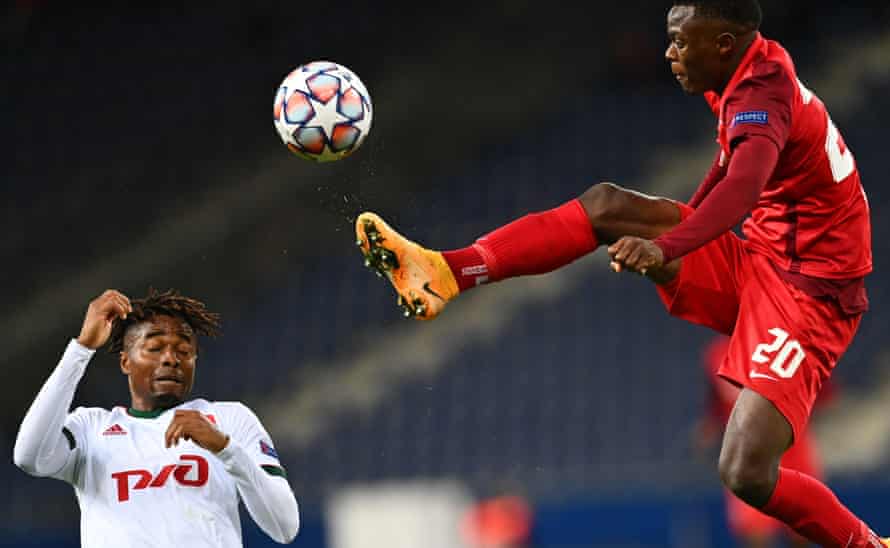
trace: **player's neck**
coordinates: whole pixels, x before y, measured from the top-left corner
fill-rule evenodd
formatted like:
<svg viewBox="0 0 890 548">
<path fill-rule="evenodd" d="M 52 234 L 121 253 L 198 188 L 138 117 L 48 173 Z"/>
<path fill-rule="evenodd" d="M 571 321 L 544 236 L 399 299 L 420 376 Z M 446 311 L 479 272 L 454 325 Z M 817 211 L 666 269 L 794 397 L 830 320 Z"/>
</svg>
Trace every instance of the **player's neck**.
<svg viewBox="0 0 890 548">
<path fill-rule="evenodd" d="M 143 418 L 153 418 L 158 416 L 167 410 L 177 406 L 185 402 L 179 400 L 173 401 L 155 401 L 149 402 L 142 400 L 133 399 L 130 406 L 127 411 L 131 416 Z"/>
<path fill-rule="evenodd" d="M 757 36 L 757 31 L 752 31 L 738 36 L 739 46 L 733 55 L 728 67 L 727 73 L 725 74 L 719 89 L 715 90 L 718 94 L 722 96 L 726 88 L 738 69 L 749 50 L 752 46 Z"/>
</svg>

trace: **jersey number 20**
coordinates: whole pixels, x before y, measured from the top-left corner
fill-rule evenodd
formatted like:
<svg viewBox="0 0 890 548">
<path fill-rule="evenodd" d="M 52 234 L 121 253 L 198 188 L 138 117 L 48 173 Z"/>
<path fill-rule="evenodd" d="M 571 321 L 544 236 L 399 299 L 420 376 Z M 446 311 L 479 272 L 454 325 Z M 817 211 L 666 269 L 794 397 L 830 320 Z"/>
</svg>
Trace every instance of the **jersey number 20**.
<svg viewBox="0 0 890 548">
<path fill-rule="evenodd" d="M 751 358 L 756 363 L 768 363 L 772 355 L 778 352 L 772 360 L 770 370 L 785 379 L 791 378 L 797 370 L 805 357 L 805 353 L 798 340 L 788 340 L 789 334 L 783 329 L 776 327 L 767 331 L 776 338 L 770 343 L 762 343 L 758 345 Z"/>
</svg>

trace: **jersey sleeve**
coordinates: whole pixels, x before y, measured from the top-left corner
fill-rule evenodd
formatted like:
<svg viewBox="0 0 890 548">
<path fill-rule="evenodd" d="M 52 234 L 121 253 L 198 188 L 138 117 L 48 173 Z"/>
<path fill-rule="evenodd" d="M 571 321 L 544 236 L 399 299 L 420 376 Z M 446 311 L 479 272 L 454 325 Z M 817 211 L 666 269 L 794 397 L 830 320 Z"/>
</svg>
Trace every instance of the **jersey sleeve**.
<svg viewBox="0 0 890 548">
<path fill-rule="evenodd" d="M 58 365 L 44 384 L 25 416 L 20 427 L 14 450 L 14 463 L 29 474 L 40 477 L 52 477 L 76 484 L 82 462 L 87 451 L 87 437 L 85 433 L 97 410 L 79 408 L 72 413 L 68 412 L 77 386 L 94 351 L 83 347 L 73 340 L 69 344 Z"/>
<path fill-rule="evenodd" d="M 740 83 L 726 101 L 727 142 L 730 149 L 747 136 L 762 135 L 772 140 L 780 150 L 784 147 L 790 133 L 792 110 L 796 87 L 789 74 L 777 63 L 761 63 L 754 68 L 754 74 Z"/>
<path fill-rule="evenodd" d="M 701 202 L 691 215 L 667 232 L 655 239 L 654 243 L 660 247 L 663 253 L 664 264 L 688 254 L 730 230 L 752 210 L 775 168 L 779 155 L 779 150 L 770 139 L 763 136 L 753 136 L 741 143 L 731 158 L 726 175 Z"/>
<path fill-rule="evenodd" d="M 299 531 L 299 506 L 286 478 L 270 437 L 254 413 L 243 404 L 227 404 L 226 423 L 219 426 L 230 436 L 229 443 L 217 455 L 236 482 L 239 494 L 249 513 L 258 526 L 278 543 L 290 543 Z"/>
<path fill-rule="evenodd" d="M 722 150 L 718 149 L 716 156 L 709 171 L 693 195 L 688 202 L 688 205 L 693 208 L 697 208 L 718 182 L 720 182 L 726 175 L 727 170 L 725 166 L 721 165 Z"/>
</svg>

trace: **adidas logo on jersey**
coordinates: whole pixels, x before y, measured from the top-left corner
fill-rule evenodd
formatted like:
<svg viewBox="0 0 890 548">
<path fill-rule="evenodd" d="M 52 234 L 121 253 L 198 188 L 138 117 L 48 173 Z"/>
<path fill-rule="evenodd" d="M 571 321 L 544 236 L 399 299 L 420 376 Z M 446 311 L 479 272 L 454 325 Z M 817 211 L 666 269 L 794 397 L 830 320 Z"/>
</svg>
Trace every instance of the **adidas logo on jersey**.
<svg viewBox="0 0 890 548">
<path fill-rule="evenodd" d="M 102 434 L 103 436 L 120 435 L 126 435 L 127 433 L 119 424 L 115 423 L 107 428 Z"/>
</svg>

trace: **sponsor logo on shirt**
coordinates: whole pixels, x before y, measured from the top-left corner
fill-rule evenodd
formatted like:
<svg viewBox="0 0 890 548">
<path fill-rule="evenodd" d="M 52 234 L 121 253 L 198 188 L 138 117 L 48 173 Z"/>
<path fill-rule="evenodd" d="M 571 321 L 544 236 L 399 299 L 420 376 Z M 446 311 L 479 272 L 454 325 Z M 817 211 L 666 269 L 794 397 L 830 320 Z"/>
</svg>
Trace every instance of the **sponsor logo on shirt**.
<svg viewBox="0 0 890 548">
<path fill-rule="evenodd" d="M 733 118 L 730 127 L 735 127 L 742 124 L 768 125 L 768 111 L 747 111 L 738 113 Z"/>
<path fill-rule="evenodd" d="M 126 435 L 127 433 L 119 424 L 115 423 L 107 428 L 106 430 L 102 432 L 102 435 L 105 436 Z"/>
<path fill-rule="evenodd" d="M 262 440 L 259 442 L 260 446 L 261 452 L 266 455 L 270 456 L 276 459 L 279 459 L 279 456 L 274 448 L 271 444 Z"/>
<path fill-rule="evenodd" d="M 112 473 L 111 478 L 116 481 L 118 502 L 125 502 L 129 500 L 131 491 L 142 490 L 150 488 L 163 488 L 171 477 L 181 485 L 189 487 L 201 487 L 207 483 L 209 476 L 209 465 L 206 459 L 199 455 L 184 454 L 180 456 L 180 463 L 165 465 L 155 474 L 148 470 L 142 469 L 135 469 Z M 137 480 L 131 485 L 130 478 Z"/>
</svg>

